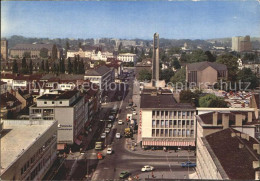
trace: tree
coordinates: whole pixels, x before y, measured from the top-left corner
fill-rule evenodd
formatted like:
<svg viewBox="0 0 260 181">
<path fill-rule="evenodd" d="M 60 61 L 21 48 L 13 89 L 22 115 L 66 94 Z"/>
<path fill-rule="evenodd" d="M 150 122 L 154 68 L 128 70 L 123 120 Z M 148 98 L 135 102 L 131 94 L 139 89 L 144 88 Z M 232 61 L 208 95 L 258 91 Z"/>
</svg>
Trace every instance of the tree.
<svg viewBox="0 0 260 181">
<path fill-rule="evenodd" d="M 67 41 L 66 40 L 65 53 L 67 58 L 67 53 L 70 48 L 69 42 Z"/>
<path fill-rule="evenodd" d="M 153 54 L 151 47 L 149 50 L 148 57 L 151 58 L 152 58 Z"/>
<path fill-rule="evenodd" d="M 78 48 L 82 48 L 82 43 L 80 41 L 78 44 Z"/>
<path fill-rule="evenodd" d="M 223 107 L 223 108 L 227 107 L 227 103 L 224 100 L 224 98 L 218 97 L 216 95 L 212 94 L 208 94 L 204 96 L 199 98 L 199 106 L 202 107 Z"/>
<path fill-rule="evenodd" d="M 44 72 L 45 69 L 44 60 L 42 60 L 41 65 L 40 71 L 43 72 Z"/>
<path fill-rule="evenodd" d="M 216 62 L 219 63 L 226 65 L 228 70 L 228 80 L 232 81 L 236 81 L 236 77 L 238 68 L 237 58 L 230 54 L 224 54 L 219 56 L 218 55 Z"/>
<path fill-rule="evenodd" d="M 140 81 L 144 81 L 151 80 L 152 76 L 152 75 L 150 71 L 146 69 L 142 69 L 139 73 L 139 79 Z"/>
<path fill-rule="evenodd" d="M 134 47 L 132 45 L 131 48 L 130 53 L 134 53 Z"/>
<path fill-rule="evenodd" d="M 179 54 L 181 52 L 181 48 L 179 47 L 171 47 L 168 52 L 170 54 L 168 55 Z"/>
<path fill-rule="evenodd" d="M 31 52 L 24 52 L 23 55 L 23 57 L 27 58 L 31 58 Z"/>
<path fill-rule="evenodd" d="M 55 43 L 52 48 L 52 59 L 54 62 L 57 58 L 57 47 Z"/>
<path fill-rule="evenodd" d="M 78 72 L 78 63 L 76 55 L 74 58 L 73 69 L 73 74 L 77 74 Z"/>
<path fill-rule="evenodd" d="M 135 47 L 135 52 L 136 56 L 138 53 L 138 49 L 139 48 Z"/>
<path fill-rule="evenodd" d="M 49 72 L 49 62 L 50 61 L 46 60 L 45 66 L 45 70 L 48 74 Z"/>
<path fill-rule="evenodd" d="M 26 74 L 30 71 L 28 71 L 27 61 L 26 63 L 26 59 L 27 58 L 23 57 L 22 62 L 22 67 L 21 72 L 22 74 Z"/>
<path fill-rule="evenodd" d="M 65 73 L 65 63 L 63 58 L 61 58 L 60 61 L 60 67 L 59 65 L 60 69 L 60 73 Z"/>
<path fill-rule="evenodd" d="M 18 66 L 16 58 L 13 63 L 12 72 L 14 73 L 18 73 Z"/>
<path fill-rule="evenodd" d="M 165 81 L 167 84 L 170 80 L 173 75 L 174 77 L 174 73 L 172 69 L 164 69 L 166 70 L 162 70 L 160 74 L 160 78 L 161 80 L 165 80 Z"/>
<path fill-rule="evenodd" d="M 253 89 L 259 86 L 259 82 L 260 83 L 257 77 L 252 71 L 250 68 L 244 68 L 238 72 L 237 76 L 237 80 L 238 84 L 240 80 L 241 84 L 242 82 L 241 88 L 245 89 L 246 87 L 247 89 L 247 85 L 249 85 L 248 89 Z"/>
<path fill-rule="evenodd" d="M 182 90 L 180 93 L 180 102 L 183 103 L 193 103 L 197 106 L 198 106 L 199 94 L 202 92 L 198 91 L 193 92 L 190 90 Z"/>
<path fill-rule="evenodd" d="M 187 61 L 192 62 L 198 62 L 207 61 L 208 58 L 203 51 L 204 50 L 199 49 L 198 50 L 194 50 L 192 53 L 192 54 L 189 55 L 189 60 Z"/>
<path fill-rule="evenodd" d="M 40 57 L 43 58 L 47 58 L 48 56 L 48 49 L 47 48 L 44 48 L 40 49 Z"/>
<path fill-rule="evenodd" d="M 81 59 L 79 63 L 78 73 L 80 74 L 84 74 L 85 72 L 83 59 Z"/>
<path fill-rule="evenodd" d="M 186 79 L 186 69 L 184 68 L 182 68 L 178 70 L 174 75 L 174 76 L 171 77 L 170 81 L 175 84 L 179 82 L 180 83 L 184 84 Z"/>
<path fill-rule="evenodd" d="M 178 58 L 174 58 L 173 62 L 173 66 L 176 70 L 180 68 L 181 68 L 181 66 L 178 60 L 176 59 Z"/>
<path fill-rule="evenodd" d="M 68 69 L 68 74 L 71 74 L 73 70 L 72 69 L 73 65 L 72 65 L 70 57 L 68 59 L 68 64 L 67 71 Z"/>
<path fill-rule="evenodd" d="M 32 59 L 30 59 L 29 68 L 29 73 L 32 74 L 33 72 L 33 68 Z"/>
<path fill-rule="evenodd" d="M 206 51 L 205 54 L 207 57 L 207 61 L 211 62 L 215 62 L 216 61 L 216 57 L 213 55 L 212 54 L 210 51 Z"/>
<path fill-rule="evenodd" d="M 122 49 L 122 45 L 123 46 L 121 41 L 118 48 L 119 53 Z"/>
</svg>

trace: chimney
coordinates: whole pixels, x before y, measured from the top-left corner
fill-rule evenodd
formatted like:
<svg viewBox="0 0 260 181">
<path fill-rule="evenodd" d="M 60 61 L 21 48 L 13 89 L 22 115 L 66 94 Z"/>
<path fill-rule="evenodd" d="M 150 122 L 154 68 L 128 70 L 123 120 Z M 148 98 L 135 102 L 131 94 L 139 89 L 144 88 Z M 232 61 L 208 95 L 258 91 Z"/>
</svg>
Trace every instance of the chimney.
<svg viewBox="0 0 260 181">
<path fill-rule="evenodd" d="M 227 113 L 223 113 L 222 116 L 222 121 L 223 129 L 225 129 L 229 127 L 229 114 Z"/>
<path fill-rule="evenodd" d="M 213 113 L 213 126 L 217 126 L 218 118 L 218 112 L 217 111 Z"/>
<path fill-rule="evenodd" d="M 252 112 L 248 112 L 248 122 L 252 122 Z"/>
<path fill-rule="evenodd" d="M 235 117 L 235 126 L 242 126 L 242 114 L 236 114 Z"/>
<path fill-rule="evenodd" d="M 260 155 L 260 144 L 253 144 L 253 150 L 256 150 L 258 155 L 259 153 Z"/>
</svg>

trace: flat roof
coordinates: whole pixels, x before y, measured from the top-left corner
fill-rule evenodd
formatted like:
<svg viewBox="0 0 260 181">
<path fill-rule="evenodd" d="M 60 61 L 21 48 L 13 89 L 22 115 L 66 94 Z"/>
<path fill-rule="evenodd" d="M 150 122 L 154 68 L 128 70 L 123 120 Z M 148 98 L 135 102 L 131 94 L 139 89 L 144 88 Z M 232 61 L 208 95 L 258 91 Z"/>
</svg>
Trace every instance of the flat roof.
<svg viewBox="0 0 260 181">
<path fill-rule="evenodd" d="M 33 124 L 34 125 L 20 123 L 16 124 L 15 123 L 5 124 L 5 121 L 4 124 L 4 129 L 1 134 L 2 135 L 1 140 L 1 173 L 11 165 L 19 156 L 23 154 L 23 150 L 27 150 L 36 140 L 36 138 L 42 135 L 55 121 L 45 121 L 44 124 L 39 125 Z M 23 120 L 19 120 L 17 121 L 21 121 Z M 27 122 L 29 121 L 24 121 Z"/>
<path fill-rule="evenodd" d="M 80 91 L 74 90 L 71 90 L 67 91 L 61 94 L 45 94 L 38 98 L 36 99 L 43 100 L 56 100 L 65 99 L 69 99 L 71 98 L 79 92 Z"/>
</svg>

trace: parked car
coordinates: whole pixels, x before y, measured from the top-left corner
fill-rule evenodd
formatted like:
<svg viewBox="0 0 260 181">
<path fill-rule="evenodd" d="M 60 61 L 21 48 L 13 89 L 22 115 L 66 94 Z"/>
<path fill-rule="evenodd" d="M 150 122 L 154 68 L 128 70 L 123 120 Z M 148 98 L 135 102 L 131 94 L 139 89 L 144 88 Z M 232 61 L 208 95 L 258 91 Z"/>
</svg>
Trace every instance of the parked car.
<svg viewBox="0 0 260 181">
<path fill-rule="evenodd" d="M 118 120 L 118 125 L 122 125 L 123 123 L 123 121 L 122 120 Z"/>
<path fill-rule="evenodd" d="M 106 133 L 105 132 L 101 134 L 101 138 L 106 138 Z"/>
<path fill-rule="evenodd" d="M 102 158 L 103 160 L 103 156 L 101 152 L 98 152 L 97 155 L 97 159 L 101 160 Z"/>
<path fill-rule="evenodd" d="M 105 128 L 105 133 L 109 133 L 110 132 L 110 128 Z"/>
<path fill-rule="evenodd" d="M 153 171 L 154 169 L 154 167 L 149 165 L 144 166 L 141 170 L 142 172 L 149 171 Z"/>
<path fill-rule="evenodd" d="M 128 171 L 122 171 L 119 176 L 121 179 L 128 177 L 130 174 Z"/>
<path fill-rule="evenodd" d="M 111 145 L 108 145 L 107 152 L 107 154 L 112 154 L 113 151 Z"/>
<path fill-rule="evenodd" d="M 111 128 L 112 126 L 112 124 L 110 122 L 107 126 L 107 128 Z"/>
<path fill-rule="evenodd" d="M 133 111 L 132 115 L 133 113 L 133 115 L 137 115 L 136 111 Z"/>
<path fill-rule="evenodd" d="M 121 137 L 120 133 L 116 133 L 116 138 L 119 138 L 117 139 L 121 138 Z"/>
<path fill-rule="evenodd" d="M 189 161 L 186 162 L 182 163 L 181 162 L 181 166 L 184 168 L 185 167 L 196 167 L 196 163 L 193 163 Z"/>
</svg>

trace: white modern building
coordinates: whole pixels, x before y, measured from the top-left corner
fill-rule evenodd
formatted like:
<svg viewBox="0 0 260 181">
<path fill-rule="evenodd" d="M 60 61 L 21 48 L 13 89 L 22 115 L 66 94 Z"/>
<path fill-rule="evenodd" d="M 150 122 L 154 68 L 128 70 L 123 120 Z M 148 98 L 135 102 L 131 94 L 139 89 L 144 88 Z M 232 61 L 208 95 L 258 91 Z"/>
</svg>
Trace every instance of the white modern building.
<svg viewBox="0 0 260 181">
<path fill-rule="evenodd" d="M 37 120 L 33 121 L 25 120 L 2 120 L 1 125 L 3 126 L 1 130 L 1 152 L 0 156 L 1 170 L 1 175 L 0 173 L 1 180 L 43 180 L 43 178 L 52 165 L 56 159 L 57 147 L 57 121 L 53 120 Z"/>
<path fill-rule="evenodd" d="M 117 59 L 123 62 L 131 62 L 136 63 L 136 62 L 137 57 L 136 54 L 128 53 L 121 53 L 123 54 L 119 54 L 117 57 Z"/>
<path fill-rule="evenodd" d="M 40 96 L 37 100 L 36 105 L 30 106 L 30 120 L 37 120 L 41 119 L 46 120 L 58 120 L 58 133 L 57 140 L 59 148 L 63 148 L 67 145 L 71 145 L 74 143 L 81 144 L 81 140 L 78 139 L 83 130 L 84 126 L 85 114 L 85 107 L 84 109 L 85 102 L 84 97 L 80 95 L 80 91 L 76 91 L 72 90 L 73 91 L 67 91 L 61 94 L 47 94 Z"/>
</svg>

